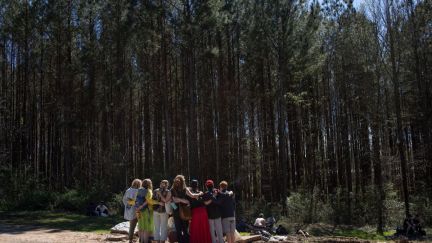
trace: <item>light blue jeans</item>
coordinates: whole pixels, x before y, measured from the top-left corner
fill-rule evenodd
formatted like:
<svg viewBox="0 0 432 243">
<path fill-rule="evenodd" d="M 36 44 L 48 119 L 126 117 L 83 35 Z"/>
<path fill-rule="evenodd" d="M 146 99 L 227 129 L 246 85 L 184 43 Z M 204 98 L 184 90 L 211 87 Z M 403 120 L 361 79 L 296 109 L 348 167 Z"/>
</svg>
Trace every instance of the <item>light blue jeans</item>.
<svg viewBox="0 0 432 243">
<path fill-rule="evenodd" d="M 154 235 L 154 240 L 157 241 L 166 241 L 167 237 L 167 230 L 168 218 L 168 214 L 164 212 L 165 213 L 161 213 L 159 212 L 155 211 L 153 212 L 154 222 L 154 228 L 155 226 Z"/>
<path fill-rule="evenodd" d="M 216 218 L 218 219 L 209 219 L 210 230 L 212 241 L 212 243 L 224 243 L 223 235 L 222 224 L 221 218 Z"/>
</svg>

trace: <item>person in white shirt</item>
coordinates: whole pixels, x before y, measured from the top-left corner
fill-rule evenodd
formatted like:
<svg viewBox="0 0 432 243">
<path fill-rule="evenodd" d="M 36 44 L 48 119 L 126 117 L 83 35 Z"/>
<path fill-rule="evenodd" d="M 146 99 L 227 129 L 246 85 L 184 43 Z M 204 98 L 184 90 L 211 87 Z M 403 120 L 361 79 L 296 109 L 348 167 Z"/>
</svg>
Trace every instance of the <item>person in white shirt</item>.
<svg viewBox="0 0 432 243">
<path fill-rule="evenodd" d="M 95 209 L 95 213 L 99 216 L 107 217 L 109 214 L 109 213 L 108 209 L 106 205 L 105 206 L 103 201 L 101 201 Z"/>
<path fill-rule="evenodd" d="M 266 225 L 266 220 L 264 219 L 264 215 L 261 213 L 260 213 L 258 218 L 255 221 L 254 226 L 261 227 L 265 227 Z"/>
<path fill-rule="evenodd" d="M 123 197 L 122 201 L 125 207 L 124 214 L 124 219 L 128 220 L 130 225 L 129 230 L 129 242 L 133 242 L 134 231 L 138 221 L 136 216 L 136 212 L 135 203 L 138 191 L 142 184 L 142 181 L 139 179 L 134 179 L 130 188 L 127 189 Z"/>
</svg>

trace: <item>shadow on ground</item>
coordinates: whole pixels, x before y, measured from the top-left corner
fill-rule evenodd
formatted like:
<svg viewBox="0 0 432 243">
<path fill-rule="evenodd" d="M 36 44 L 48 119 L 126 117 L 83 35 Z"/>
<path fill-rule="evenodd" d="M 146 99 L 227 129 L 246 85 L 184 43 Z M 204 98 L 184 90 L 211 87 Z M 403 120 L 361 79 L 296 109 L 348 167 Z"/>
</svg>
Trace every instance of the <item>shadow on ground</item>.
<svg viewBox="0 0 432 243">
<path fill-rule="evenodd" d="M 116 216 L 106 217 L 91 217 L 84 215 L 73 213 L 61 212 L 34 211 L 36 212 L 0 212 L 0 222 L 3 226 L 1 227 L 0 232 L 7 230 L 7 233 L 16 232 L 16 233 L 34 230 L 35 229 L 49 229 L 54 232 L 58 231 L 67 230 L 83 232 L 88 232 L 105 233 L 109 232 L 110 228 L 118 223 L 123 221 L 120 217 Z"/>
</svg>

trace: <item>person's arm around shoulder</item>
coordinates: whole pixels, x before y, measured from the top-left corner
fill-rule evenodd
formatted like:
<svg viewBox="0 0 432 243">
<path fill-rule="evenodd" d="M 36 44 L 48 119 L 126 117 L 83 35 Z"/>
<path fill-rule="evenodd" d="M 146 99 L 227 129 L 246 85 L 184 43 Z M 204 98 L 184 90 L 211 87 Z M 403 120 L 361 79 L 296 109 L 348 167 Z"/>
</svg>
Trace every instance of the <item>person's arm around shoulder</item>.
<svg viewBox="0 0 432 243">
<path fill-rule="evenodd" d="M 197 199 L 201 196 L 204 194 L 202 192 L 196 193 L 192 193 L 189 188 L 186 188 L 186 194 L 190 197 L 196 199 Z"/>
<path fill-rule="evenodd" d="M 171 193 L 169 190 L 166 195 L 167 196 L 162 196 L 161 194 L 161 201 L 165 203 L 169 203 L 171 200 Z"/>
<path fill-rule="evenodd" d="M 176 203 L 181 203 L 189 205 L 190 204 L 189 200 L 184 199 L 179 197 L 173 196 L 171 196 L 171 199 Z"/>
<path fill-rule="evenodd" d="M 208 194 L 208 192 L 207 192 L 203 195 L 202 200 L 203 198 L 203 202 L 206 206 L 212 203 L 213 199 L 213 196 Z"/>
<path fill-rule="evenodd" d="M 152 190 L 149 189 L 147 193 L 145 198 L 148 205 L 151 206 L 155 204 L 156 204 L 160 203 L 158 201 L 153 199 L 153 194 Z"/>
</svg>

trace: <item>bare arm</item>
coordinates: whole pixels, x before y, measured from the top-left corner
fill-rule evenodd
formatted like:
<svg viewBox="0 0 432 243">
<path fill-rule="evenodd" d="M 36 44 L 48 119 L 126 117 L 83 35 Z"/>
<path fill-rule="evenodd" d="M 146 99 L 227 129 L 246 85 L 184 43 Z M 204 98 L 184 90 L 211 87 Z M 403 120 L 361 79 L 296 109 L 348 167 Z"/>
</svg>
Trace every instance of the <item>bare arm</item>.
<svg viewBox="0 0 432 243">
<path fill-rule="evenodd" d="M 165 197 L 163 196 L 162 195 L 160 192 L 158 192 L 162 202 L 167 203 L 171 201 L 171 193 L 169 190 L 167 194 Z"/>
<path fill-rule="evenodd" d="M 186 188 L 186 194 L 190 197 L 196 199 L 197 199 L 201 196 L 204 194 L 202 192 L 198 193 L 193 193 L 188 189 L 190 188 Z"/>
<path fill-rule="evenodd" d="M 143 201 L 145 202 L 137 208 L 136 211 L 140 211 L 142 209 L 148 204 L 147 201 Z"/>
<path fill-rule="evenodd" d="M 176 197 L 173 196 L 172 199 L 175 203 L 180 203 L 189 204 L 189 201 L 188 200 Z"/>
</svg>

